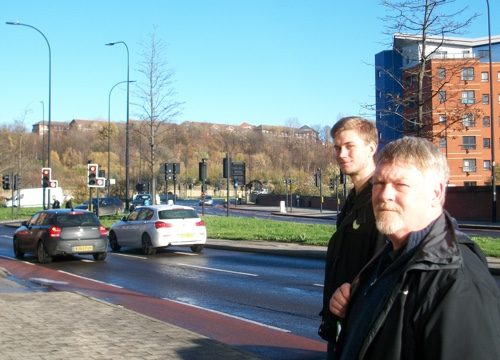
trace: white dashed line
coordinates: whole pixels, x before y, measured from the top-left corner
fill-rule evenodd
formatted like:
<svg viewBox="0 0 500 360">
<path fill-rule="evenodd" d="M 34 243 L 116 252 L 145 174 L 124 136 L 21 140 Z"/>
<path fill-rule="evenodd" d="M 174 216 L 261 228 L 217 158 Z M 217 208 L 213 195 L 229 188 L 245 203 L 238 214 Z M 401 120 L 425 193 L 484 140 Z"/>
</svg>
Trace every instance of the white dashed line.
<svg viewBox="0 0 500 360">
<path fill-rule="evenodd" d="M 102 284 L 111 286 L 113 287 L 122 289 L 123 288 L 122 286 L 114 285 L 114 284 L 101 281 L 86 277 L 78 275 L 61 270 L 57 270 L 58 272 L 69 275 L 79 278 L 91 281 Z"/>
<path fill-rule="evenodd" d="M 212 271 L 229 273 L 247 276 L 251 276 L 256 277 L 260 275 L 250 273 L 240 272 L 228 270 L 213 268 L 201 266 L 193 265 L 182 263 L 177 263 L 177 265 L 182 266 L 189 267 L 206 270 Z"/>
<path fill-rule="evenodd" d="M 231 318 L 232 318 L 249 323 L 268 328 L 276 330 L 287 333 L 289 333 L 292 331 L 281 328 L 254 321 L 233 315 L 225 313 L 215 310 L 183 302 L 171 299 L 166 298 L 162 298 L 165 300 L 170 301 L 202 310 L 214 313 Z"/>
</svg>

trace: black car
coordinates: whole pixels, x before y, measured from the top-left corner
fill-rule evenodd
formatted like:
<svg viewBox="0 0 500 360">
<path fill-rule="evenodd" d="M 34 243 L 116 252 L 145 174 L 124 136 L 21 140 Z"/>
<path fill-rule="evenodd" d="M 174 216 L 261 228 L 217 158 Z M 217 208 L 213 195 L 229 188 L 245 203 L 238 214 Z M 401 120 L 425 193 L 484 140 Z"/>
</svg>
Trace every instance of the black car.
<svg viewBox="0 0 500 360">
<path fill-rule="evenodd" d="M 95 260 L 101 261 L 106 258 L 108 244 L 106 228 L 100 222 L 96 215 L 86 210 L 62 209 L 52 209 L 40 211 L 34 214 L 28 221 L 24 221 L 21 225 L 15 232 L 13 236 L 13 247 L 15 257 L 19 259 L 23 258 L 25 253 L 34 253 L 40 263 L 47 263 L 52 261 L 53 256 L 59 255 L 76 254 L 91 254 Z"/>
<path fill-rule="evenodd" d="M 115 197 L 99 197 L 99 203 L 97 202 L 97 198 L 92 198 L 92 211 L 97 214 L 97 204 L 99 204 L 98 208 L 99 208 L 99 216 L 116 215 L 124 212 L 125 205 L 119 198 Z M 79 209 L 88 210 L 88 202 L 85 202 L 80 205 L 76 206 L 75 209 Z"/>
<path fill-rule="evenodd" d="M 130 206 L 130 211 L 133 211 L 136 207 L 152 205 L 153 203 L 152 199 L 152 195 L 148 193 L 142 193 L 134 196 Z"/>
</svg>

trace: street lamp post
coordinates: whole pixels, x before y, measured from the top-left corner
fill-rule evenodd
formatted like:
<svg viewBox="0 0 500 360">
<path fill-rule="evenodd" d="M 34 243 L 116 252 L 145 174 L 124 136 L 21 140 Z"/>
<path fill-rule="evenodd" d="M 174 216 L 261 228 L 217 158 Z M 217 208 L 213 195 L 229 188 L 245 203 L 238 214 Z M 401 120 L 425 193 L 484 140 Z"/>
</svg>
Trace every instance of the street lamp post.
<svg viewBox="0 0 500 360">
<path fill-rule="evenodd" d="M 489 72 L 489 82 L 490 114 L 491 144 L 491 160 L 492 182 L 492 222 L 496 222 L 496 184 L 495 161 L 495 145 L 494 128 L 496 123 L 494 117 L 493 92 L 493 82 L 492 59 L 491 30 L 490 11 L 489 0 L 486 0 L 487 6 L 488 32 L 488 36 Z"/>
<path fill-rule="evenodd" d="M 43 101 L 39 101 L 42 105 L 42 167 L 45 167 L 45 105 Z"/>
<path fill-rule="evenodd" d="M 7 25 L 12 25 L 23 26 L 28 27 L 38 32 L 45 40 L 48 47 L 49 60 L 48 65 L 48 124 L 47 147 L 47 167 L 51 168 L 51 49 L 50 44 L 47 38 L 42 31 L 35 27 L 31 25 L 18 22 L 6 22 Z M 46 205 L 45 200 L 45 189 L 43 192 L 43 207 L 45 208 Z M 48 190 L 48 197 L 47 202 L 50 202 L 50 187 Z"/>
<path fill-rule="evenodd" d="M 116 41 L 118 42 L 113 42 L 105 44 L 107 46 L 112 46 L 116 44 L 122 44 L 125 46 L 127 53 L 127 89 L 126 112 L 126 128 L 125 149 L 125 207 L 128 212 L 129 208 L 129 89 L 130 85 L 129 74 L 129 50 L 127 44 L 123 41 Z"/>
<path fill-rule="evenodd" d="M 127 81 L 122 81 L 117 83 L 110 89 L 108 97 L 108 126 L 107 143 L 108 141 L 107 148 L 108 146 L 107 163 L 108 180 L 107 187 L 108 187 L 107 192 L 109 198 L 110 196 L 110 182 L 111 172 L 110 151 L 110 137 L 111 133 L 110 120 L 110 113 L 111 95 L 114 88 L 119 85 L 125 83 L 129 82 Z M 134 81 L 129 81 L 132 82 L 136 82 Z"/>
</svg>

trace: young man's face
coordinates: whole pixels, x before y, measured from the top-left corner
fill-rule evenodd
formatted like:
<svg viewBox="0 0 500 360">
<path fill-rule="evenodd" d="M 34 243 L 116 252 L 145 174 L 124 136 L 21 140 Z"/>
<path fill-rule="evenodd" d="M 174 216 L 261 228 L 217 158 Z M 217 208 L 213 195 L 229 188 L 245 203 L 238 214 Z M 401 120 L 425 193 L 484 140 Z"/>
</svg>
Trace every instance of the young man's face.
<svg viewBox="0 0 500 360">
<path fill-rule="evenodd" d="M 377 227 L 381 233 L 403 239 L 411 232 L 423 229 L 432 221 L 441 210 L 441 197 L 443 189 L 437 176 L 429 172 L 422 172 L 414 166 L 400 162 L 390 164 L 378 164 L 373 177 L 372 200 Z"/>
<path fill-rule="evenodd" d="M 334 138 L 334 152 L 335 158 L 342 172 L 347 175 L 355 175 L 368 167 L 368 164 L 373 163 L 373 159 L 376 149 L 376 145 L 372 143 L 366 144 L 364 140 L 360 138 L 356 130 L 345 130 L 336 134 Z"/>
</svg>

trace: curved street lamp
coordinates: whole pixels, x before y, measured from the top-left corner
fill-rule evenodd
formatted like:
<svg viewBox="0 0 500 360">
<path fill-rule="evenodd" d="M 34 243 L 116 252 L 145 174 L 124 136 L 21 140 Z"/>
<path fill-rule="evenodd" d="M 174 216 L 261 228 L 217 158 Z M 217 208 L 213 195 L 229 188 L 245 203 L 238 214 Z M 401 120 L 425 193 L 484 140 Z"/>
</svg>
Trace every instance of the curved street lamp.
<svg viewBox="0 0 500 360">
<path fill-rule="evenodd" d="M 107 192 L 109 198 L 110 196 L 110 183 L 111 173 L 110 152 L 110 137 L 111 133 L 110 120 L 110 113 L 111 95 L 114 88 L 121 84 L 135 82 L 135 80 L 131 81 L 121 81 L 117 83 L 110 89 L 108 97 L 108 129 L 107 140 L 108 154 L 107 162 L 108 181 L 107 188 L 108 186 Z"/>
<path fill-rule="evenodd" d="M 47 147 L 47 167 L 51 168 L 51 49 L 50 44 L 47 38 L 42 31 L 35 27 L 31 25 L 18 22 L 6 22 L 7 25 L 12 25 L 23 26 L 28 27 L 38 32 L 45 40 L 48 47 L 49 60 L 48 71 L 48 77 L 49 75 L 48 84 L 48 124 Z M 46 208 L 45 199 L 45 191 L 43 191 L 43 207 Z M 50 202 L 50 187 L 48 190 L 48 202 Z"/>
<path fill-rule="evenodd" d="M 127 89 L 126 112 L 126 128 L 125 149 L 125 208 L 127 212 L 129 209 L 129 89 L 130 85 L 129 74 L 129 50 L 127 44 L 123 41 L 118 41 L 116 42 L 106 43 L 105 46 L 113 46 L 117 44 L 122 44 L 125 46 L 127 53 Z"/>
<path fill-rule="evenodd" d="M 45 106 L 44 101 L 40 101 L 40 102 L 42 106 L 42 167 L 45 167 Z"/>
</svg>

